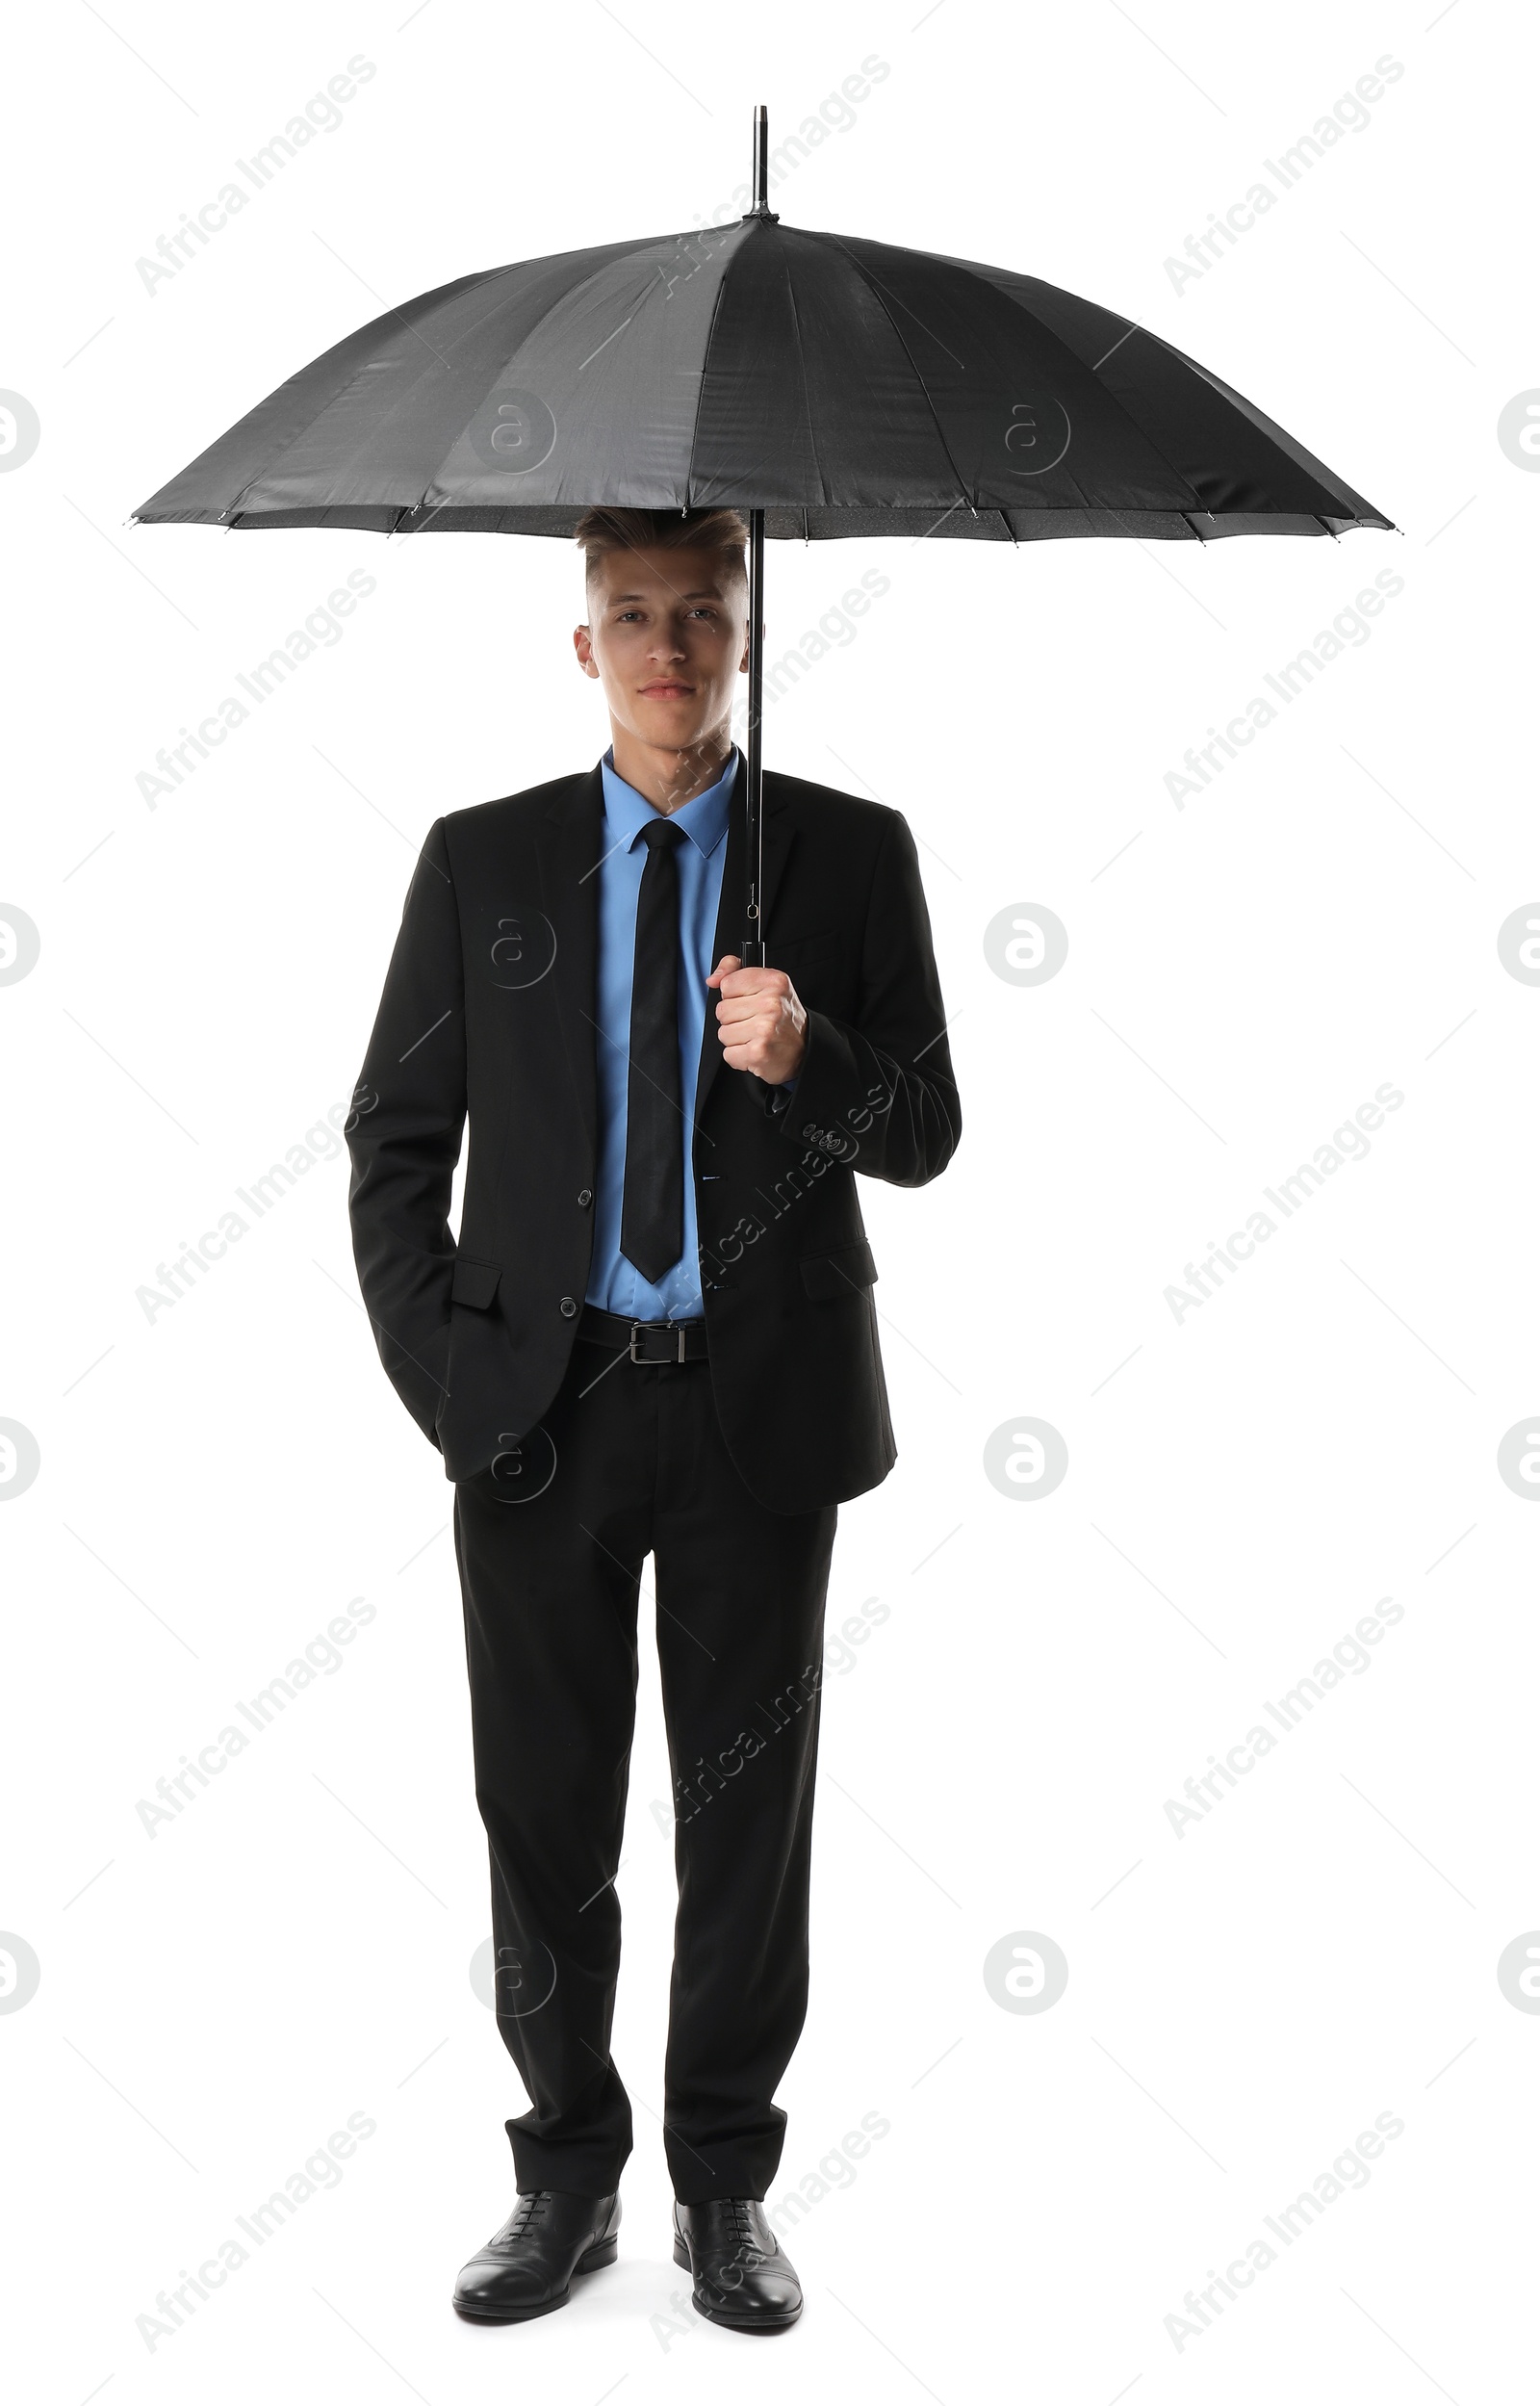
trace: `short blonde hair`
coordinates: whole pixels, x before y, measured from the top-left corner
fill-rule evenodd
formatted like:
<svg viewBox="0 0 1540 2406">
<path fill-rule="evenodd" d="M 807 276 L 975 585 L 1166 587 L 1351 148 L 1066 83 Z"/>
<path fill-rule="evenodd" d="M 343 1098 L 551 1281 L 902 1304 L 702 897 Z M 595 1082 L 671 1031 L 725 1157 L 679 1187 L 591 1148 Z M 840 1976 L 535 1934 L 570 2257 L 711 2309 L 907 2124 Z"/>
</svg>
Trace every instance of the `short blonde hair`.
<svg viewBox="0 0 1540 2406">
<path fill-rule="evenodd" d="M 622 551 L 694 549 L 717 554 L 729 582 L 739 581 L 747 587 L 746 547 L 750 530 L 744 516 L 735 508 L 716 507 L 679 512 L 598 507 L 588 509 L 577 524 L 574 539 L 585 552 L 585 583 L 590 589 L 601 558 Z"/>
</svg>

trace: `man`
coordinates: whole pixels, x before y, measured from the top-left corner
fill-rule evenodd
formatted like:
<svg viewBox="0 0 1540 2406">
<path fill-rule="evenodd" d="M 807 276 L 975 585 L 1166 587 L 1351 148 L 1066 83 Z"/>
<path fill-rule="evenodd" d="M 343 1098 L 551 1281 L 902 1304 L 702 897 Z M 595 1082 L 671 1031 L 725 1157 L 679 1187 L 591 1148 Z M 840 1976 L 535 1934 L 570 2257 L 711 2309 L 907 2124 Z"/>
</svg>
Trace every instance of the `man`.
<svg viewBox="0 0 1540 2406">
<path fill-rule="evenodd" d="M 581 522 L 589 619 L 574 633 L 578 666 L 603 688 L 613 745 L 595 768 L 434 821 L 412 882 L 348 1126 L 355 1260 L 385 1369 L 454 1481 L 478 1800 L 490 1839 L 498 2023 L 532 2103 L 508 2128 L 519 2193 L 511 2217 L 459 2275 L 453 2304 L 472 2318 L 521 2321 L 567 2303 L 573 2275 L 613 2262 L 631 2111 L 609 2048 L 621 1924 L 615 1893 L 634 1711 L 640 1567 L 653 1553 L 662 1691 L 675 1789 L 679 1902 L 663 2100 L 677 2261 L 690 2268 L 696 2308 L 731 2329 L 784 2330 L 801 2313 L 801 2289 L 762 2212 L 786 2121 L 772 2101 L 806 2017 L 810 1843 L 824 1602 L 837 1504 L 879 1484 L 895 1460 L 855 1172 L 915 1187 L 945 1169 L 962 1125 L 914 845 L 897 812 L 772 771 L 764 777 L 764 916 L 773 969 L 741 967 L 744 763 L 729 733 L 736 677 L 747 667 L 746 525 L 735 511 L 589 512 Z M 459 1238 L 447 1218 L 465 1123 L 470 1149 Z"/>
</svg>

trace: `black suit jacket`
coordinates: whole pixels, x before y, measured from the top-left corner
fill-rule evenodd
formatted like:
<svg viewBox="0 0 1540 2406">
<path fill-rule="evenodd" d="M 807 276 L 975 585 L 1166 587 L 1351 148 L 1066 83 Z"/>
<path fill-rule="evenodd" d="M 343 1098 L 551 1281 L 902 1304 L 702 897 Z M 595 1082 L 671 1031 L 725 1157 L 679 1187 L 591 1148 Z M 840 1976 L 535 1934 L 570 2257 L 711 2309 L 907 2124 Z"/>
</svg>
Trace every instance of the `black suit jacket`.
<svg viewBox="0 0 1540 2406">
<path fill-rule="evenodd" d="M 567 1368 L 590 1267 L 598 1136 L 595 1066 L 598 865 L 603 848 L 603 778 L 595 768 L 439 818 L 429 830 L 410 888 L 348 1125 L 352 1236 L 360 1283 L 387 1373 L 454 1480 L 471 1477 L 537 1426 Z M 878 1273 L 863 1229 L 854 1173 L 918 1187 L 947 1166 L 962 1125 L 913 839 L 897 811 L 769 770 L 764 775 L 764 897 L 770 962 L 787 972 L 808 1010 L 808 1050 L 792 1099 L 725 1065 L 710 996 L 698 1080 L 692 1150 L 710 1381 L 726 1444 L 751 1490 L 769 1508 L 792 1513 L 846 1499 L 880 1483 L 896 1458 L 870 1290 Z M 742 761 L 732 801 L 714 958 L 740 948 L 744 850 Z M 449 1226 L 452 1177 L 468 1118 L 470 1148 L 459 1241 Z"/>
</svg>

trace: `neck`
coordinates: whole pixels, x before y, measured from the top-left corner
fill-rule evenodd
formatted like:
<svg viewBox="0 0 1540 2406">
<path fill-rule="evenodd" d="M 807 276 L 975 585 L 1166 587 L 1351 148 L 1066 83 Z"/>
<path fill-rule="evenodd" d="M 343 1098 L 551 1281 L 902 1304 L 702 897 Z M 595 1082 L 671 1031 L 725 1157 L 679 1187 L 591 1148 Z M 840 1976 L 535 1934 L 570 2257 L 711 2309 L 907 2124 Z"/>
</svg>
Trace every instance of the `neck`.
<svg viewBox="0 0 1540 2406">
<path fill-rule="evenodd" d="M 727 722 L 692 745 L 677 751 L 648 744 L 612 721 L 613 760 L 616 772 L 662 815 L 671 815 L 719 780 L 732 755 L 733 741 Z"/>
</svg>

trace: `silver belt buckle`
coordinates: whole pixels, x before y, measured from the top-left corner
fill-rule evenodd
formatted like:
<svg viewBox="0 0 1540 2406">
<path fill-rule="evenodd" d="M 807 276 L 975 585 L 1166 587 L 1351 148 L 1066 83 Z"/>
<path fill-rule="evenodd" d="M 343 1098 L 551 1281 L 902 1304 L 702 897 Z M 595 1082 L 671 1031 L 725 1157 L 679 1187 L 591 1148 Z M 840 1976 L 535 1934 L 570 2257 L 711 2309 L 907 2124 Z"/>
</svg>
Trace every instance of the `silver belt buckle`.
<svg viewBox="0 0 1540 2406">
<path fill-rule="evenodd" d="M 629 1342 L 629 1358 L 632 1363 L 647 1366 L 647 1358 L 637 1352 L 637 1339 L 647 1325 L 633 1319 L 630 1328 Z M 677 1324 L 677 1347 L 675 1358 L 679 1364 L 686 1363 L 687 1323 L 682 1322 Z"/>
</svg>

